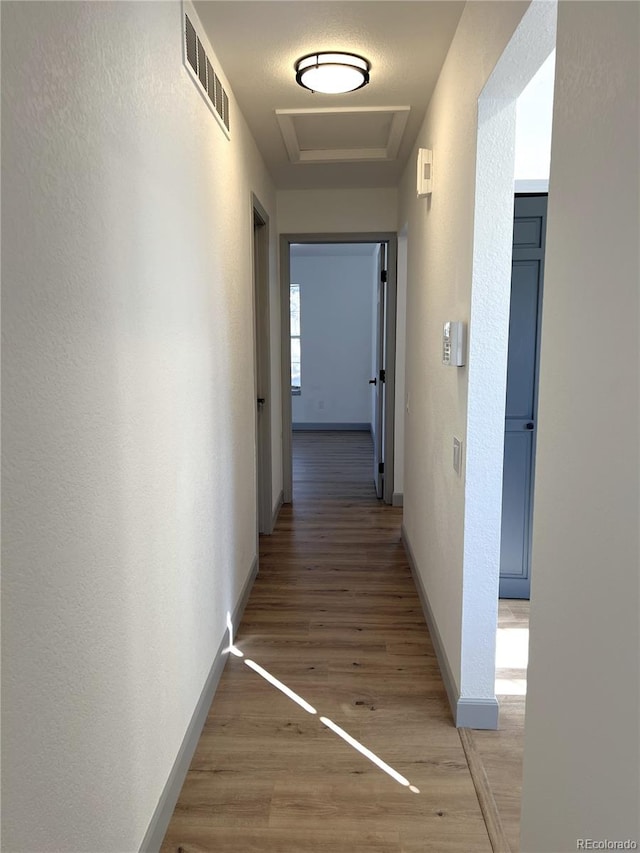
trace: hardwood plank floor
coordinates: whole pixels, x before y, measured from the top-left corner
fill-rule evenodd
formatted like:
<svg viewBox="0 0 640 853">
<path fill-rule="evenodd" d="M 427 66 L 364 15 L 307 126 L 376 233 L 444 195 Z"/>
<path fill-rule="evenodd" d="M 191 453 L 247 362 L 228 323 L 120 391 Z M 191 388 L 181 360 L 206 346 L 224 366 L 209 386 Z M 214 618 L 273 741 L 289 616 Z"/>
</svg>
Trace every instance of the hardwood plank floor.
<svg viewBox="0 0 640 853">
<path fill-rule="evenodd" d="M 163 845 L 162 853 L 252 853 L 489 853 L 491 848 L 459 737 L 453 724 L 437 663 L 400 538 L 401 510 L 385 506 L 374 497 L 372 443 L 367 433 L 294 433 L 294 504 L 283 508 L 273 536 L 260 538 L 260 570 L 235 641 L 244 658 L 230 655 Z M 254 662 L 317 710 L 311 714 L 247 664 Z M 355 739 L 350 743 L 321 721 L 321 716 Z M 381 767 L 362 754 L 359 743 L 385 764 Z"/>
<path fill-rule="evenodd" d="M 520 850 L 520 815 L 523 765 L 529 613 L 529 601 L 511 600 L 500 600 L 499 605 L 498 642 L 498 654 L 496 674 L 496 692 L 500 706 L 499 731 L 473 731 L 471 736 L 485 771 L 511 852 L 516 853 Z"/>
</svg>

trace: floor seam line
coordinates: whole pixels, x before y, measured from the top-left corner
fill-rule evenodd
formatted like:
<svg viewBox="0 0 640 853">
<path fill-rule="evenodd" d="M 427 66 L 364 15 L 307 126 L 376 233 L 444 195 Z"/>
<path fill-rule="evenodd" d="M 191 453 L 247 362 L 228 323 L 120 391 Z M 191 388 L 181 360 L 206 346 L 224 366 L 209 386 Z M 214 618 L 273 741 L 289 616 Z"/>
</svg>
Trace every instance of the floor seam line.
<svg viewBox="0 0 640 853">
<path fill-rule="evenodd" d="M 511 849 L 506 836 L 492 790 L 488 780 L 482 759 L 475 746 L 472 729 L 461 727 L 458 732 L 465 755 L 489 838 L 493 853 L 511 853 Z"/>
</svg>

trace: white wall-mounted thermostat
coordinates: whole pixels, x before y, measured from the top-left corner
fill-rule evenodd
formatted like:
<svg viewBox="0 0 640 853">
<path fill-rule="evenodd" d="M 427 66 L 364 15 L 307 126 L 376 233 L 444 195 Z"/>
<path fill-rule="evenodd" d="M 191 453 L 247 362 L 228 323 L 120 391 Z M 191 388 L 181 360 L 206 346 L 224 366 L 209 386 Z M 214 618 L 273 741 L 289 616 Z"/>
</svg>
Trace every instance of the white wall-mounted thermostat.
<svg viewBox="0 0 640 853">
<path fill-rule="evenodd" d="M 417 159 L 417 197 L 423 197 L 432 193 L 433 179 L 433 154 L 432 150 L 424 148 L 419 148 Z"/>
<path fill-rule="evenodd" d="M 443 327 L 442 350 L 442 364 L 449 366 L 463 366 L 465 363 L 465 323 L 457 321 L 446 321 Z"/>
</svg>

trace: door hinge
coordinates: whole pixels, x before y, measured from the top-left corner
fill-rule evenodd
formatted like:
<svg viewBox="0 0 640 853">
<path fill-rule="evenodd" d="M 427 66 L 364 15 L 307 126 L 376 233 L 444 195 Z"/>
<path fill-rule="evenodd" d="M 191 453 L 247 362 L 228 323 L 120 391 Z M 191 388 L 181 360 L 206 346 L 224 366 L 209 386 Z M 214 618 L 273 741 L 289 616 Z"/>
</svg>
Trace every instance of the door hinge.
<svg viewBox="0 0 640 853">
<path fill-rule="evenodd" d="M 380 369 L 379 372 L 379 381 L 382 383 L 386 382 L 386 373 L 385 369 Z"/>
<path fill-rule="evenodd" d="M 381 282 L 385 284 L 388 280 L 388 273 L 386 269 L 382 269 L 384 270 L 381 270 Z"/>
<path fill-rule="evenodd" d="M 380 462 L 378 465 L 378 473 L 380 474 L 384 474 L 384 462 Z"/>
</svg>

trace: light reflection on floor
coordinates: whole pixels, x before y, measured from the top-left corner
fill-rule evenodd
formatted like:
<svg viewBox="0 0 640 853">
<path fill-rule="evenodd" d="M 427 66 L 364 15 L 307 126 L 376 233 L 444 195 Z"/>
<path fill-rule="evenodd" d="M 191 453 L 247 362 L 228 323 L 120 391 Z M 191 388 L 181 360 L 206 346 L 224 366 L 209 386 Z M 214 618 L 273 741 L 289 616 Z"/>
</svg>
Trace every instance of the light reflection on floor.
<svg viewBox="0 0 640 853">
<path fill-rule="evenodd" d="M 244 663 L 263 678 L 310 714 L 314 715 L 317 713 L 315 708 L 308 703 L 294 691 L 289 688 L 282 682 L 252 660 L 245 659 Z"/>
<path fill-rule="evenodd" d="M 353 748 L 373 763 L 397 782 L 413 793 L 419 794 L 420 790 L 378 756 L 350 735 L 346 731 L 329 719 L 322 716 L 319 721 Z M 316 709 L 294 691 L 254 661 L 250 659 L 244 659 L 244 663 L 251 669 L 310 714 L 317 715 Z M 229 612 L 227 618 L 230 645 L 224 651 L 237 657 L 244 658 L 244 654 L 234 643 L 233 625 Z"/>
<path fill-rule="evenodd" d="M 525 627 L 509 627 L 505 628 L 498 628 L 496 642 L 496 667 L 495 690 L 496 695 L 525 696 L 527 691 L 527 676 L 529 637 L 529 630 Z"/>
</svg>

